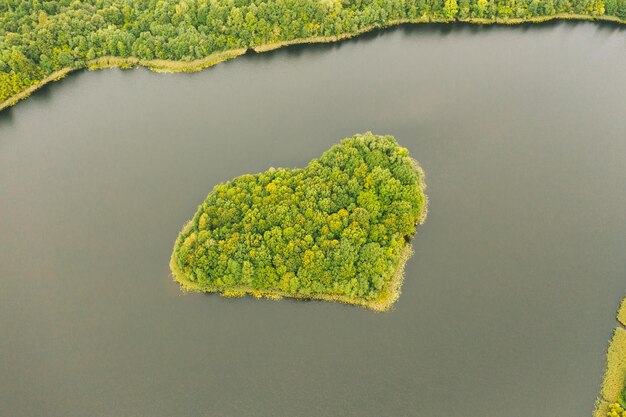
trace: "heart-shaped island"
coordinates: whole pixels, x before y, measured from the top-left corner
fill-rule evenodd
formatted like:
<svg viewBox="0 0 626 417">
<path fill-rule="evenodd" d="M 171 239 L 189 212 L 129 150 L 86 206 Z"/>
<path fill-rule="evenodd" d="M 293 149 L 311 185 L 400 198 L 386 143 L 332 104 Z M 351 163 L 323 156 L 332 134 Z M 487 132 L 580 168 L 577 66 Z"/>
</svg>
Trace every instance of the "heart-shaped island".
<svg viewBox="0 0 626 417">
<path fill-rule="evenodd" d="M 388 310 L 399 297 L 405 263 L 412 252 L 410 241 L 418 224 L 424 221 L 428 210 L 423 171 L 405 148 L 400 147 L 392 136 L 378 136 L 369 132 L 345 139 L 308 164 L 304 169 L 273 169 L 254 175 L 244 175 L 214 187 L 191 221 L 187 223 L 177 238 L 170 264 L 174 277 L 185 290 L 220 293 L 225 296 L 242 296 L 248 293 L 257 297 L 278 298 L 285 297 L 330 300 L 359 305 L 378 311 Z"/>
</svg>

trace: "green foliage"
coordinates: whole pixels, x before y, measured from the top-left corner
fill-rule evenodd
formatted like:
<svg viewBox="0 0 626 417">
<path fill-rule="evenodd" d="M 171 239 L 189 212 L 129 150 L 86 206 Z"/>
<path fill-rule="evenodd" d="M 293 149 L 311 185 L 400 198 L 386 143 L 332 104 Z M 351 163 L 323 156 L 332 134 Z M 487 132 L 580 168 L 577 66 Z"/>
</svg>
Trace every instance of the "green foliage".
<svg viewBox="0 0 626 417">
<path fill-rule="evenodd" d="M 392 276 L 398 267 L 402 253 L 416 226 L 424 218 L 427 202 L 424 194 L 423 174 L 406 149 L 399 147 L 394 138 L 367 133 L 346 139 L 309 163 L 305 169 L 271 169 L 261 174 L 240 176 L 229 182 L 215 186 L 198 210 L 192 221 L 180 234 L 174 248 L 175 269 L 204 291 L 253 291 L 299 296 L 339 296 L 345 299 L 379 300 L 383 294 L 388 295 Z"/>
<path fill-rule="evenodd" d="M 0 0 L 0 103 L 36 84 L 53 72 L 62 68 L 82 68 L 88 60 L 105 56 L 184 61 L 203 58 L 213 53 L 303 38 L 333 36 L 349 33 L 372 27 L 380 27 L 395 21 L 411 19 L 449 21 L 456 19 L 469 20 L 476 18 L 499 19 L 527 19 L 564 13 L 591 16 L 613 16 L 626 20 L 626 0 L 458 0 L 358 0 L 96 0 L 74 1 Z"/>
<path fill-rule="evenodd" d="M 625 405 L 623 401 L 619 403 L 614 403 L 610 404 L 608 408 L 607 417 L 626 417 L 626 403 Z M 622 394 L 622 397 L 624 397 L 624 394 Z"/>
<path fill-rule="evenodd" d="M 626 417 L 626 331 L 620 324 L 616 329 L 610 342 L 607 353 L 606 366 L 599 399 L 593 416 L 600 417 Z M 618 321 L 621 321 L 626 304 L 626 297 L 622 302 L 618 315 Z"/>
</svg>

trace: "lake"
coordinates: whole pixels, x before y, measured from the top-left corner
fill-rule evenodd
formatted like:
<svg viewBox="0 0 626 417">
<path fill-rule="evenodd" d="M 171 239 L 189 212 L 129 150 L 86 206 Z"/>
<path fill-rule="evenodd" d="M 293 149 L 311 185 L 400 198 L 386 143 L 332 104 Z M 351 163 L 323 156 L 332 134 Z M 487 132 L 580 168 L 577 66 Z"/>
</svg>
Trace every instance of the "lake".
<svg viewBox="0 0 626 417">
<path fill-rule="evenodd" d="M 250 54 L 198 73 L 161 75 L 143 69 L 79 72 L 48 86 L 0 116 L 0 416 L 424 416 L 469 417 L 590 416 L 601 380 L 606 346 L 615 324 L 615 312 L 626 288 L 626 30 L 612 25 L 561 23 L 517 27 L 437 26 L 400 27 L 336 44 L 299 46 L 262 54 Z M 183 294 L 170 276 L 168 264 L 175 237 L 214 185 L 243 173 L 255 173 L 273 167 L 302 167 L 342 138 L 364 131 L 393 135 L 425 168 L 430 203 L 429 216 L 412 243 L 416 252 L 407 265 L 402 295 L 392 311 L 382 314 L 336 303 L 221 298 L 215 295 Z"/>
</svg>

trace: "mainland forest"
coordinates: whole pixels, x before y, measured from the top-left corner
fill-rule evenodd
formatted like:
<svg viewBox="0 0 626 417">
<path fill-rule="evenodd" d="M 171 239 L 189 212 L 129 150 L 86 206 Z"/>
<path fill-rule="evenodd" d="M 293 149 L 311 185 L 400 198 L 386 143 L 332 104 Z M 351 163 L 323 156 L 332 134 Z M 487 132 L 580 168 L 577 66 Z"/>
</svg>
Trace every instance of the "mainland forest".
<svg viewBox="0 0 626 417">
<path fill-rule="evenodd" d="M 347 138 L 302 169 L 272 169 L 256 175 L 243 175 L 214 188 L 177 239 L 171 263 L 173 275 L 187 289 L 232 295 L 281 296 L 335 300 L 381 310 L 388 309 L 398 296 L 404 264 L 411 250 L 409 242 L 417 225 L 425 219 L 427 206 L 422 171 L 405 148 L 400 147 L 393 137 L 367 134 Z"/>
<path fill-rule="evenodd" d="M 57 71 L 90 67 L 89 62 L 99 58 L 107 57 L 186 62 L 207 57 L 218 52 L 240 50 L 298 40 L 313 42 L 404 22 L 443 22 L 462 21 L 480 23 L 516 23 L 547 20 L 554 17 L 571 19 L 610 20 L 623 23 L 626 18 L 626 0 L 342 0 L 269 0 L 265 1 L 239 0 L 97 0 L 77 1 L 5 0 L 0 3 L 0 108 L 10 105 L 53 76 Z"/>
</svg>

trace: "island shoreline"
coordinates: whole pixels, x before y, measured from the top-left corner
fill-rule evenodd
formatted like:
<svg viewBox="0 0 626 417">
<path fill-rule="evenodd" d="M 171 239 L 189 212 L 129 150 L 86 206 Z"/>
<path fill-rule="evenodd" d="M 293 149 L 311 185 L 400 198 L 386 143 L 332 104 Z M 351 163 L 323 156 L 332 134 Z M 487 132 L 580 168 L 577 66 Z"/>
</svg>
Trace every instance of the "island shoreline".
<svg viewBox="0 0 626 417">
<path fill-rule="evenodd" d="M 423 224 L 427 216 L 429 203 L 428 196 L 424 193 L 425 201 L 415 225 L 416 229 L 410 239 L 405 242 L 396 265 L 389 279 L 387 287 L 383 293 L 376 300 L 365 300 L 355 299 L 342 295 L 320 294 L 300 294 L 277 290 L 260 290 L 247 287 L 231 287 L 226 290 L 215 287 L 204 287 L 189 279 L 179 267 L 176 255 L 176 249 L 180 236 L 186 234 L 193 225 L 193 219 L 189 220 L 183 227 L 175 242 L 169 264 L 173 280 L 179 283 L 185 292 L 215 293 L 227 298 L 241 297 L 251 295 L 257 298 L 277 299 L 288 298 L 303 300 L 335 301 L 345 304 L 360 306 L 376 312 L 384 312 L 390 310 L 401 294 L 401 288 L 404 281 L 404 274 L 406 264 L 414 252 L 412 248 L 412 238 L 417 232 L 417 227 Z M 411 165 L 418 175 L 419 181 L 418 185 L 423 192 L 426 188 L 425 175 L 423 170 L 414 158 L 409 158 Z"/>
<path fill-rule="evenodd" d="M 213 53 L 203 58 L 189 61 L 168 60 L 158 59 L 148 60 L 132 57 L 103 56 L 87 61 L 79 62 L 76 66 L 63 68 L 52 73 L 43 79 L 17 94 L 4 100 L 0 105 L 0 112 L 15 105 L 49 83 L 63 78 L 69 73 L 83 69 L 94 70 L 109 68 L 127 68 L 144 67 L 156 72 L 164 73 L 197 72 L 245 54 L 250 51 L 258 53 L 266 52 L 294 45 L 331 43 L 354 38 L 366 33 L 404 25 L 412 25 L 430 23 L 448 24 L 505 25 L 537 24 L 553 21 L 573 21 L 606 22 L 621 25 L 626 25 L 626 21 L 614 16 L 594 16 L 578 14 L 558 14 L 550 16 L 539 16 L 527 19 L 518 18 L 500 19 L 473 18 L 463 19 L 444 19 L 422 18 L 398 19 L 382 24 L 372 25 L 355 31 L 337 35 L 308 37 L 259 45 L 248 48 L 241 48 Z"/>
<path fill-rule="evenodd" d="M 180 284 L 182 289 L 186 292 L 194 292 L 211 294 L 214 293 L 227 298 L 238 298 L 250 295 L 256 298 L 263 298 L 277 300 L 285 298 L 304 300 L 333 301 L 351 305 L 361 306 L 373 311 L 380 312 L 388 311 L 399 297 L 401 293 L 400 289 L 404 280 L 404 272 L 406 264 L 414 252 L 410 240 L 405 245 L 400 255 L 398 263 L 389 281 L 388 296 L 381 300 L 360 300 L 341 295 L 321 294 L 300 294 L 277 290 L 259 290 L 246 287 L 232 287 L 227 290 L 206 288 L 201 286 L 197 283 L 190 280 L 178 266 L 176 255 L 174 250 L 171 256 L 169 265 L 173 279 Z M 192 219 L 185 224 L 181 233 L 188 231 L 192 224 Z"/>
</svg>

